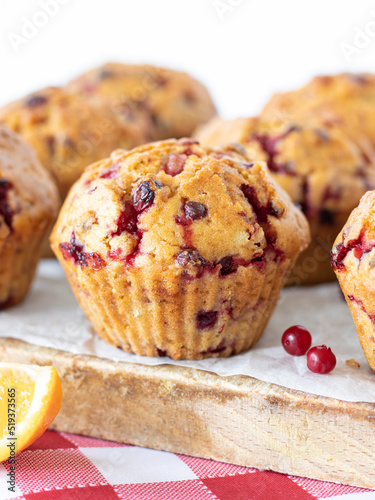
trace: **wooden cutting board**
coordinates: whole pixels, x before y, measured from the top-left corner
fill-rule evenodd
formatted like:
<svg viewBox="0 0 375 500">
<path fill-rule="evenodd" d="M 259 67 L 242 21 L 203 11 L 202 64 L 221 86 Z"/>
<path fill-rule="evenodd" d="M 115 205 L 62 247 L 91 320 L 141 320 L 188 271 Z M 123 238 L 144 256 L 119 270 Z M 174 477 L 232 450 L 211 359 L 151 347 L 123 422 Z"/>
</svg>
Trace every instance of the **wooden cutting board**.
<svg viewBox="0 0 375 500">
<path fill-rule="evenodd" d="M 43 348 L 12 339 L 0 338 L 0 361 L 7 361 L 56 366 L 62 380 L 63 390 L 63 404 L 60 413 L 52 425 L 53 429 L 230 463 L 334 482 L 375 489 L 375 404 L 345 402 L 295 391 L 244 376 L 221 377 L 201 370 L 171 366 L 144 366 L 122 362 L 116 363 L 92 356 L 76 355 L 48 348 Z"/>
</svg>

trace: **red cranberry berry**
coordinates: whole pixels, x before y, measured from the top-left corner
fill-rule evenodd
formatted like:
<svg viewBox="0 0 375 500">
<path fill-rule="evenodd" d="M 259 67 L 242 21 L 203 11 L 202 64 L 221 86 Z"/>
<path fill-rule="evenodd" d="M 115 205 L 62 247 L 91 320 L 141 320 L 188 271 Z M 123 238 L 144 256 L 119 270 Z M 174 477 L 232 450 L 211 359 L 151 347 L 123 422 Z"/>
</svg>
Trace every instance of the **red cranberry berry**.
<svg viewBox="0 0 375 500">
<path fill-rule="evenodd" d="M 189 218 L 193 220 L 197 220 L 203 218 L 207 215 L 207 210 L 206 206 L 201 203 L 193 201 L 189 201 L 184 204 L 183 209 L 184 212 L 186 217 Z"/>
<path fill-rule="evenodd" d="M 291 355 L 296 356 L 302 356 L 307 352 L 311 345 L 312 340 L 309 331 L 305 328 L 301 326 L 295 325 L 287 329 L 282 336 L 282 344 L 286 352 Z"/>
<path fill-rule="evenodd" d="M 336 365 L 336 357 L 332 352 L 330 348 L 324 345 L 312 347 L 307 354 L 307 366 L 312 372 L 322 374 L 326 374 L 332 371 Z"/>
<path fill-rule="evenodd" d="M 125 202 L 124 207 L 117 221 L 117 230 L 111 234 L 113 236 L 117 236 L 121 234 L 125 231 L 132 233 L 136 232 L 137 228 L 137 220 L 138 214 L 130 202 Z"/>
<path fill-rule="evenodd" d="M 59 247 L 65 260 L 72 259 L 75 265 L 80 265 L 81 268 L 91 266 L 93 270 L 98 271 L 105 267 L 106 263 L 99 254 L 95 253 L 96 252 L 90 253 L 84 251 L 84 246 L 77 242 L 74 231 L 73 232 L 69 243 L 61 243 Z"/>
<path fill-rule="evenodd" d="M 183 154 L 175 155 L 177 154 L 169 154 L 166 158 L 164 162 L 163 170 L 169 175 L 173 177 L 181 173 L 183 170 L 187 159 L 187 155 Z"/>
<path fill-rule="evenodd" d="M 267 216 L 270 215 L 278 217 L 282 215 L 277 209 L 275 205 L 270 202 L 267 206 L 263 206 L 260 202 L 257 195 L 256 189 L 252 186 L 245 184 L 240 185 L 240 189 L 249 203 L 251 205 L 256 216 L 259 224 L 267 222 Z"/>
<path fill-rule="evenodd" d="M 151 186 L 150 182 L 141 182 L 135 189 L 132 196 L 133 202 L 134 207 L 137 212 L 142 212 L 148 208 L 154 203 L 155 193 Z"/>
<path fill-rule="evenodd" d="M 196 325 L 198 330 L 208 329 L 212 328 L 216 323 L 218 319 L 218 311 L 211 311 L 203 312 L 205 311 L 201 311 L 197 314 L 196 321 Z"/>
<path fill-rule="evenodd" d="M 117 164 L 115 164 L 103 172 L 100 176 L 100 178 L 105 179 L 111 179 L 117 176 L 119 172 L 119 165 Z"/>
<path fill-rule="evenodd" d="M 343 261 L 344 261 L 349 252 L 353 250 L 354 256 L 359 260 L 364 254 L 369 252 L 375 247 L 375 243 L 372 241 L 369 242 L 364 240 L 362 232 L 356 239 L 350 241 L 345 245 L 343 242 L 336 245 L 331 252 L 331 262 L 333 267 L 335 271 L 344 271 L 346 267 Z"/>
</svg>

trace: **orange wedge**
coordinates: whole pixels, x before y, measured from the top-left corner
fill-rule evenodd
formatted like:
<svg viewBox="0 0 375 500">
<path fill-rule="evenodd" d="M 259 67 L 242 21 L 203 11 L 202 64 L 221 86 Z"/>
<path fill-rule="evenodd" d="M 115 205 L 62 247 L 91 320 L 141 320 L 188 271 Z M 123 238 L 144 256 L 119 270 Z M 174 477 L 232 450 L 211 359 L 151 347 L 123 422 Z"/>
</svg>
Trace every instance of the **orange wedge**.
<svg viewBox="0 0 375 500">
<path fill-rule="evenodd" d="M 36 439 L 42 435 L 59 412 L 62 401 L 62 391 L 60 378 L 55 368 L 50 366 L 42 367 L 31 365 L 12 363 L 0 363 L 0 462 L 12 457 L 32 444 Z"/>
</svg>

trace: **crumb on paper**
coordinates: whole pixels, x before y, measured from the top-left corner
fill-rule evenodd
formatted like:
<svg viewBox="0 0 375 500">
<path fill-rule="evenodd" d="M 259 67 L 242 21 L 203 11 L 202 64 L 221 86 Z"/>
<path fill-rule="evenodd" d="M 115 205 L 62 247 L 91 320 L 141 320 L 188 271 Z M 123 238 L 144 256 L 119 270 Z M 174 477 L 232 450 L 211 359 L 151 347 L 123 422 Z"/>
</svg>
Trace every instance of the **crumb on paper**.
<svg viewBox="0 0 375 500">
<path fill-rule="evenodd" d="M 345 361 L 346 365 L 351 366 L 356 368 L 360 368 L 360 363 L 359 363 L 354 359 L 352 358 Z"/>
</svg>

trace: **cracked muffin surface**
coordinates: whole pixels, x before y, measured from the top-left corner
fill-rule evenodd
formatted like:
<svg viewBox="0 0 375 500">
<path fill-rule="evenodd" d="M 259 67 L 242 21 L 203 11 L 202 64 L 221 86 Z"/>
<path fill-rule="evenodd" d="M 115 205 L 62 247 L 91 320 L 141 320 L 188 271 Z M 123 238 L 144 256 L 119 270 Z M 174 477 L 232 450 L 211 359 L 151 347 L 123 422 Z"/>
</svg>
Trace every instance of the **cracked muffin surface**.
<svg viewBox="0 0 375 500">
<path fill-rule="evenodd" d="M 57 214 L 59 203 L 59 198 L 56 184 L 50 175 L 39 162 L 34 151 L 22 138 L 3 125 L 0 125 L 0 309 L 4 309 L 20 302 L 26 294 L 33 278 L 36 266 L 41 255 L 42 244 L 52 225 Z"/>
<path fill-rule="evenodd" d="M 367 190 L 375 188 L 375 167 L 364 159 L 359 148 L 339 126 L 327 128 L 323 123 L 272 121 L 260 118 L 241 118 L 230 121 L 215 119 L 197 131 L 196 136 L 204 144 L 210 146 L 222 146 L 231 142 L 238 142 L 245 149 L 248 156 L 254 159 L 266 161 L 273 178 L 288 192 L 294 203 L 300 205 L 310 224 L 312 241 L 308 249 L 301 255 L 289 280 L 289 284 L 312 284 L 331 280 L 335 278 L 330 265 L 329 253 L 334 240 L 353 209 Z"/>
<path fill-rule="evenodd" d="M 78 300 L 97 333 L 109 343 L 140 355 L 157 356 L 167 355 L 175 359 L 200 359 L 212 356 L 227 356 L 250 348 L 260 336 L 275 305 L 284 282 L 299 253 L 307 245 L 309 237 L 308 225 L 302 213 L 291 202 L 287 194 L 274 183 L 264 165 L 252 162 L 236 148 L 216 150 L 204 148 L 190 138 L 149 144 L 128 152 L 116 151 L 110 157 L 89 167 L 72 189 L 62 209 L 51 238 L 53 249 L 64 268 Z"/>
<path fill-rule="evenodd" d="M 370 367 L 375 371 L 375 191 L 369 191 L 362 198 L 358 207 L 354 209 L 336 240 L 332 250 L 331 262 L 354 320 L 359 340 Z"/>
<path fill-rule="evenodd" d="M 150 139 L 157 140 L 186 137 L 191 135 L 197 126 L 206 122 L 216 114 L 215 107 L 207 89 L 198 81 L 194 79 L 186 73 L 148 65 L 129 65 L 118 63 L 109 63 L 89 71 L 71 82 L 68 86 L 70 90 L 79 94 L 92 101 L 105 100 L 108 104 L 119 116 L 131 121 L 144 120 L 150 120 Z"/>
</svg>

